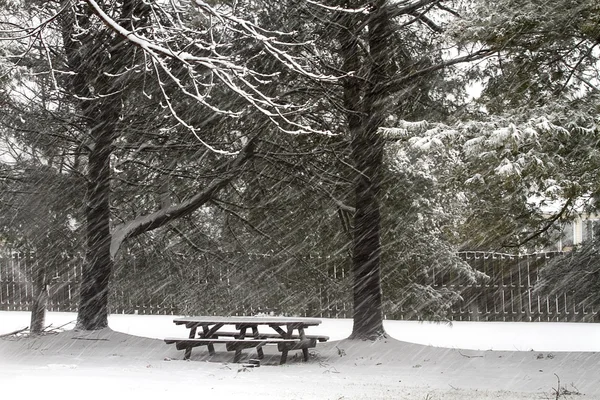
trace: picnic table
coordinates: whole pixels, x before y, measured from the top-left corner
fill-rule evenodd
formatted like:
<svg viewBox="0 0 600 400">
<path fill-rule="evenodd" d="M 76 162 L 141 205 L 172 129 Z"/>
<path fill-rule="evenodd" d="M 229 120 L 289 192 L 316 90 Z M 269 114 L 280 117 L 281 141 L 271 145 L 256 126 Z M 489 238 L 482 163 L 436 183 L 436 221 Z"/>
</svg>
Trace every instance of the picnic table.
<svg viewBox="0 0 600 400">
<path fill-rule="evenodd" d="M 320 325 L 321 320 L 312 318 L 270 317 L 236 316 L 228 317 L 212 316 L 178 317 L 173 322 L 177 325 L 185 325 L 189 330 L 188 338 L 165 338 L 164 341 L 168 344 L 175 343 L 178 350 L 185 350 L 184 359 L 190 358 L 193 347 L 207 346 L 210 356 L 215 354 L 214 344 L 226 344 L 226 351 L 235 351 L 234 362 L 239 362 L 242 354 L 242 350 L 256 347 L 259 360 L 264 357 L 263 346 L 276 343 L 281 354 L 280 364 L 285 364 L 289 350 L 302 350 L 304 362 L 308 360 L 309 353 L 307 349 L 316 347 L 316 341 L 323 342 L 330 338 L 322 335 L 308 335 L 304 332 L 308 327 Z M 223 330 L 222 327 L 234 327 L 234 330 Z"/>
</svg>

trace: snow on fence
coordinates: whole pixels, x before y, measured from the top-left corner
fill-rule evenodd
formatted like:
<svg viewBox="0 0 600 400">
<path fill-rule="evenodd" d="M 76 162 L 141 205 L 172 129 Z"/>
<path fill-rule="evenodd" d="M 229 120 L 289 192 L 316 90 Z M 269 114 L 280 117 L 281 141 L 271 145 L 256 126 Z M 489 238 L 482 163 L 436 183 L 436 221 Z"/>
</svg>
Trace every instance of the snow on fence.
<svg viewBox="0 0 600 400">
<path fill-rule="evenodd" d="M 481 252 L 460 252 L 459 256 L 477 270 L 484 272 L 491 279 L 477 284 L 465 284 L 449 273 L 433 273 L 431 285 L 436 288 L 451 288 L 461 293 L 463 299 L 452 308 L 449 317 L 454 320 L 477 321 L 569 321 L 600 322 L 599 305 L 587 305 L 578 300 L 576 288 L 556 296 L 541 296 L 533 291 L 540 269 L 552 258 L 562 254 L 557 252 L 521 255 Z M 348 275 L 344 268 L 318 260 L 313 264 L 323 266 L 326 273 L 309 284 L 315 295 L 302 310 L 288 310 L 281 297 L 258 297 L 257 303 L 243 301 L 233 310 L 229 304 L 218 304 L 216 310 L 229 308 L 229 312 L 244 314 L 269 311 L 299 313 L 310 316 L 349 318 L 352 309 L 349 299 Z M 142 271 L 134 277 L 120 279 L 113 287 L 110 298 L 110 312 L 115 313 L 165 314 L 177 314 L 186 312 L 178 302 L 178 284 L 172 285 L 162 277 L 162 284 L 147 278 Z M 32 271 L 36 266 L 35 254 L 0 250 L 0 310 L 28 311 L 32 304 Z M 80 262 L 64 259 L 48 269 L 47 277 L 49 297 L 48 311 L 76 311 L 81 270 Z M 217 279 L 235 292 L 241 288 L 233 280 L 234 274 L 242 271 L 232 266 L 233 271 L 219 269 Z M 384 312 L 389 319 L 414 319 L 414 313 L 400 309 L 393 312 Z M 276 256 L 254 256 L 257 265 L 268 261 L 277 264 Z M 281 291 L 289 298 L 294 299 L 293 287 L 282 285 Z M 217 298 L 212 294 L 211 302 L 224 302 L 232 297 Z M 206 279 L 198 274 L 198 282 Z M 249 259 L 239 262 L 246 266 Z M 292 277 L 297 281 L 302 277 Z"/>
</svg>

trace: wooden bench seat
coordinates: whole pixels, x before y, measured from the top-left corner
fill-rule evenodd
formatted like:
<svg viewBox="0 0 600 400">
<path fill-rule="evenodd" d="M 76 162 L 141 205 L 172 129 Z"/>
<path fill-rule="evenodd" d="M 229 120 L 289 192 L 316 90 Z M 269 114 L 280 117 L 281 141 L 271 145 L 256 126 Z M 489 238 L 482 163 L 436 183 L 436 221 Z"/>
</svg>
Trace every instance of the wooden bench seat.
<svg viewBox="0 0 600 400">
<path fill-rule="evenodd" d="M 317 338 L 308 338 L 304 340 L 298 339 L 283 339 L 278 335 L 273 338 L 228 339 L 214 338 L 164 338 L 165 344 L 171 344 L 175 343 L 177 350 L 185 350 L 184 359 L 189 359 L 192 348 L 205 345 L 209 347 L 209 352 L 212 356 L 214 352 L 213 344 L 226 344 L 226 351 L 235 351 L 234 362 L 239 362 L 241 355 L 241 350 L 250 348 L 259 347 L 258 354 L 260 359 L 264 356 L 261 347 L 270 344 L 278 344 L 278 349 L 282 354 L 281 364 L 285 363 L 288 351 L 293 350 L 302 349 L 306 360 L 308 357 L 308 353 L 307 349 L 316 347 Z"/>
<path fill-rule="evenodd" d="M 230 339 L 208 338 L 165 338 L 164 340 L 167 344 L 171 344 L 175 343 L 178 350 L 186 349 L 191 347 L 195 347 L 213 344 L 226 344 L 227 351 L 233 351 L 233 350 L 263 346 L 269 344 L 295 344 L 301 342 L 296 339 L 257 339 L 253 338 L 249 339 Z"/>
</svg>

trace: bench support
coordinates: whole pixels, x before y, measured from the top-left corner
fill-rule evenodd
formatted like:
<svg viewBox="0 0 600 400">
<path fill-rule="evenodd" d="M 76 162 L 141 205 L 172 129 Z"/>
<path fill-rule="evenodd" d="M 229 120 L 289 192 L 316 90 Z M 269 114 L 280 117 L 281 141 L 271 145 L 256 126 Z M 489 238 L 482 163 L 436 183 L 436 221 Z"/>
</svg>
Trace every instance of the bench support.
<svg viewBox="0 0 600 400">
<path fill-rule="evenodd" d="M 192 347 L 187 347 L 184 354 L 184 360 L 186 360 L 190 359 L 192 350 Z M 197 327 L 194 327 L 190 329 L 189 338 L 191 339 L 195 338 Z"/>
<path fill-rule="evenodd" d="M 263 359 L 264 357 L 264 353 L 262 347 L 263 346 L 258 346 L 257 349 L 257 354 L 259 359 Z M 257 326 L 252 326 L 253 336 L 256 339 L 260 339 L 259 335 L 258 328 Z"/>
</svg>

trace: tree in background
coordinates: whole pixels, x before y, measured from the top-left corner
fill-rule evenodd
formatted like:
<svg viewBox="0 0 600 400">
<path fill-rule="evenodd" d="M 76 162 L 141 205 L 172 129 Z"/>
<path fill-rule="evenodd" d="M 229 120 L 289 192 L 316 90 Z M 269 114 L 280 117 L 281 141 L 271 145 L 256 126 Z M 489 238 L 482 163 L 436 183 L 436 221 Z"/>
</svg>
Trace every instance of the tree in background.
<svg viewBox="0 0 600 400">
<path fill-rule="evenodd" d="M 419 140 L 417 134 L 407 140 L 394 141 L 386 145 L 386 167 L 385 196 L 382 202 L 384 227 L 383 240 L 385 250 L 382 264 L 384 303 L 388 318 L 400 318 L 443 321 L 447 319 L 452 306 L 461 299 L 460 287 L 481 282 L 486 276 L 474 270 L 457 253 L 462 239 L 460 232 L 466 212 L 464 201 L 465 197 L 461 190 L 457 175 L 460 165 L 457 161 L 457 152 L 448 149 L 438 143 Z M 435 281 L 438 287 L 433 287 Z M 446 277 L 442 282 L 441 277 Z"/>
<path fill-rule="evenodd" d="M 481 139 L 473 138 L 468 145 L 473 145 L 472 154 L 485 153 L 478 160 L 484 165 L 475 180 L 485 180 L 496 175 L 503 175 L 505 179 L 497 186 L 504 188 L 505 192 L 490 191 L 490 195 L 505 199 L 504 205 L 520 203 L 521 210 L 517 212 L 499 209 L 499 214 L 512 215 L 514 220 L 492 237 L 498 243 L 513 247 L 528 246 L 542 234 L 552 230 L 560 230 L 559 224 L 573 218 L 582 204 L 586 204 L 584 213 L 595 212 L 600 185 L 597 172 L 598 130 L 598 65 L 600 54 L 600 11 L 597 2 L 585 0 L 566 0 L 548 4 L 531 1 L 522 2 L 502 1 L 485 8 L 485 19 L 482 15 L 484 8 L 475 8 L 471 14 L 465 17 L 465 24 L 458 28 L 457 35 L 496 46 L 502 50 L 497 56 L 481 67 L 482 95 L 478 102 L 481 108 L 468 118 L 495 124 L 493 134 L 483 133 Z M 541 215 L 553 203 L 558 205 L 549 217 Z M 508 234 L 503 241 L 500 236 Z"/>
<path fill-rule="evenodd" d="M 77 326 L 81 329 L 97 329 L 107 326 L 108 285 L 113 267 L 113 258 L 124 240 L 160 227 L 176 219 L 190 214 L 207 202 L 239 173 L 239 168 L 252 157 L 258 132 L 244 132 L 237 137 L 222 135 L 212 143 L 203 134 L 202 128 L 225 118 L 243 119 L 248 110 L 255 110 L 282 131 L 290 133 L 312 132 L 308 126 L 294 121 L 293 116 L 305 111 L 304 105 L 293 105 L 261 91 L 278 74 L 265 74 L 253 68 L 229 42 L 234 37 L 260 49 L 259 55 L 274 58 L 285 68 L 293 69 L 308 77 L 328 79 L 314 74 L 286 54 L 285 47 L 302 45 L 297 43 L 287 43 L 285 33 L 266 31 L 240 16 L 246 11 L 225 6 L 215 8 L 203 2 L 192 4 L 185 2 L 163 5 L 132 1 L 121 3 L 89 1 L 76 4 L 66 1 L 45 3 L 47 19 L 35 27 L 18 27 L 12 30 L 15 38 L 20 31 L 26 39 L 45 32 L 45 28 L 55 25 L 56 52 L 64 54 L 63 65 L 68 66 L 67 80 L 58 80 L 59 70 L 53 67 L 49 72 L 57 86 L 70 95 L 80 112 L 87 131 L 84 143 L 87 157 L 86 261 L 84 265 Z M 170 119 L 185 129 L 216 158 L 215 174 L 209 179 L 209 183 L 181 201 L 123 222 L 111 229 L 110 203 L 111 158 L 123 137 L 132 116 L 144 106 L 140 94 L 153 95 L 168 110 Z M 229 92 L 228 96 L 210 97 L 218 91 Z M 184 101 L 174 102 L 175 96 L 183 97 Z M 273 35 L 281 40 L 273 40 L 266 35 Z M 145 143 L 137 142 L 140 151 Z M 153 87 L 144 90 L 146 83 Z"/>
<path fill-rule="evenodd" d="M 351 338 L 362 339 L 377 338 L 384 334 L 383 326 L 381 281 L 382 233 L 381 199 L 384 180 L 384 159 L 385 137 L 379 132 L 391 116 L 404 120 L 414 118 L 415 109 L 428 113 L 432 108 L 416 106 L 419 101 L 425 101 L 437 90 L 443 92 L 445 88 L 428 86 L 425 82 L 438 72 L 453 65 L 482 58 L 492 53 L 485 45 L 453 57 L 441 50 L 449 45 L 444 34 L 446 23 L 457 15 L 456 11 L 437 1 L 403 2 L 380 1 L 367 3 L 344 1 L 320 6 L 336 17 L 330 19 L 330 29 L 334 29 L 337 49 L 335 55 L 339 68 L 348 75 L 342 80 L 340 109 L 343 110 L 347 125 L 346 129 L 351 141 L 350 159 L 354 170 L 353 256 L 354 326 Z"/>
<path fill-rule="evenodd" d="M 25 43 L 18 40 L 2 41 L 3 80 L 0 125 L 0 136 L 3 150 L 0 156 L 0 194 L 0 231 L 2 245 L 31 256 L 35 266 L 22 271 L 33 284 L 33 298 L 30 328 L 32 333 L 39 333 L 43 330 L 46 304 L 50 290 L 60 290 L 60 284 L 52 283 L 51 278 L 66 269 L 66 260 L 78 258 L 81 244 L 77 221 L 82 206 L 83 182 L 77 167 L 81 155 L 78 149 L 77 136 L 78 130 L 69 115 L 73 110 L 63 96 L 49 90 L 51 78 L 48 74 L 46 52 L 43 43 Z M 4 4 L 2 11 L 4 28 L 9 32 L 29 16 L 18 8 L 17 3 Z M 21 61 L 15 65 L 14 60 Z"/>
<path fill-rule="evenodd" d="M 409 127 L 410 135 L 403 126 L 392 132 L 409 138 L 412 146 L 446 147 L 447 153 L 457 153 L 456 178 L 463 183 L 462 193 L 469 210 L 464 215 L 463 248 L 511 251 L 530 251 L 542 248 L 560 233 L 562 224 L 572 219 L 579 213 L 590 214 L 597 213 L 599 184 L 598 177 L 598 63 L 600 39 L 598 20 L 600 13 L 596 2 L 580 0 L 548 3 L 503 1 L 492 4 L 480 3 L 469 9 L 454 27 L 451 34 L 464 44 L 479 43 L 499 49 L 497 56 L 488 59 L 477 68 L 482 91 L 478 100 L 448 124 L 425 124 Z M 555 292 L 565 288 L 564 284 L 585 288 L 581 298 L 597 300 L 596 271 L 591 265 L 594 251 L 586 246 L 585 250 L 554 260 L 542 273 L 541 290 Z"/>
<path fill-rule="evenodd" d="M 1 182 L 2 194 L 0 205 L 0 234 L 4 245 L 26 254 L 32 254 L 35 264 L 30 270 L 33 276 L 28 276 L 33 285 L 33 298 L 30 331 L 35 334 L 41 333 L 44 328 L 45 311 L 52 277 L 65 269 L 65 259 L 77 257 L 79 245 L 77 228 L 70 225 L 72 211 L 80 206 L 79 198 L 73 195 L 81 192 L 76 189 L 81 182 L 68 176 L 59 174 L 53 169 L 22 160 L 10 166 L 4 165 L 2 171 L 4 176 Z"/>
</svg>

